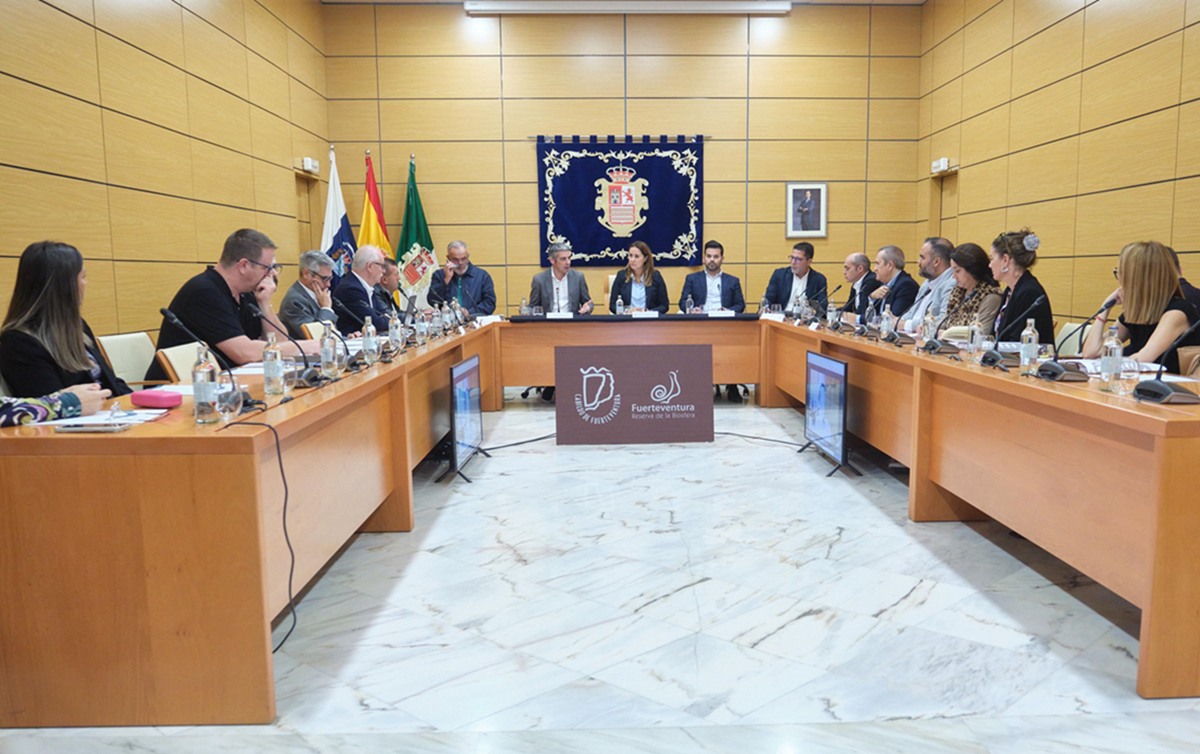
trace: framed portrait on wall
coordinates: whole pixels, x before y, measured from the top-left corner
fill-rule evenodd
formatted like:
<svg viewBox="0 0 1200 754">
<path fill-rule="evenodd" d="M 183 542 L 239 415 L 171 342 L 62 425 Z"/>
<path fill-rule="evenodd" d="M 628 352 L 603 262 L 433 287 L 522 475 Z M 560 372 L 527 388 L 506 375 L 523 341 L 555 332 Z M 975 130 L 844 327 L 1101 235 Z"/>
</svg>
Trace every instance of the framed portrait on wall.
<svg viewBox="0 0 1200 754">
<path fill-rule="evenodd" d="M 788 183 L 786 187 L 787 213 L 787 238 L 820 237 L 827 237 L 827 206 L 828 192 L 826 183 Z"/>
</svg>

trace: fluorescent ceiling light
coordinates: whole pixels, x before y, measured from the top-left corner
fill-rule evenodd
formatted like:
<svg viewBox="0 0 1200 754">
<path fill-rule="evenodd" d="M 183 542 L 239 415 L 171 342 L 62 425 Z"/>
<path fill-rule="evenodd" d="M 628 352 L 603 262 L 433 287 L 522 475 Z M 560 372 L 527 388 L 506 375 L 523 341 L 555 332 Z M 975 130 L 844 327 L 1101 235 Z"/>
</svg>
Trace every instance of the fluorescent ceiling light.
<svg viewBox="0 0 1200 754">
<path fill-rule="evenodd" d="M 786 15 L 790 10 L 793 3 L 789 0 L 612 0 L 605 2 L 578 0 L 467 0 L 463 3 L 466 11 L 471 15 L 538 14 L 721 14 Z"/>
</svg>

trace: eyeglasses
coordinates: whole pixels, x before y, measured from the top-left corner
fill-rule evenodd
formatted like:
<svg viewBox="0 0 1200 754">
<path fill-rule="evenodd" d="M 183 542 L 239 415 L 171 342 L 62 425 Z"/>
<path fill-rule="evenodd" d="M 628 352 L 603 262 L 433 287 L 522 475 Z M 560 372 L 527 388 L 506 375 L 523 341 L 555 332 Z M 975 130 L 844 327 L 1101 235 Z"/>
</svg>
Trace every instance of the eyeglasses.
<svg viewBox="0 0 1200 754">
<path fill-rule="evenodd" d="M 798 262 L 807 261 L 807 258 L 802 256 L 793 256 L 789 257 L 789 262 Z"/>
<path fill-rule="evenodd" d="M 323 283 L 328 283 L 332 281 L 333 277 L 332 275 L 322 275 L 318 273 L 313 272 L 311 274 Z"/>
<path fill-rule="evenodd" d="M 1119 280 L 1118 270 L 1118 267 L 1114 267 L 1113 270 L 1113 277 Z"/>
<path fill-rule="evenodd" d="M 245 260 L 256 266 L 273 272 L 278 273 L 283 269 L 283 265 L 279 263 L 268 265 L 263 264 L 254 260 L 247 259 Z"/>
</svg>

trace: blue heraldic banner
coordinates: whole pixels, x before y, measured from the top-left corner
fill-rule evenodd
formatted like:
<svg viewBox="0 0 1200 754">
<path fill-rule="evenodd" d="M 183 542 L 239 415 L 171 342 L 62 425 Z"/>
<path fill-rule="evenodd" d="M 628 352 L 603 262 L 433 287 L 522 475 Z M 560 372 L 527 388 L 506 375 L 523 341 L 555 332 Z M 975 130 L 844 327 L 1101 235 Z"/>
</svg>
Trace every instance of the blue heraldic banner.
<svg viewBox="0 0 1200 754">
<path fill-rule="evenodd" d="M 656 266 L 697 266 L 702 264 L 702 136 L 651 139 L 645 135 L 635 142 L 632 136 L 582 139 L 578 135 L 567 140 L 561 137 L 539 137 L 537 146 L 541 261 L 543 267 L 550 266 L 546 251 L 552 243 L 565 242 L 572 250 L 572 264 L 586 266 L 625 266 L 629 244 L 641 240 L 650 246 Z"/>
</svg>

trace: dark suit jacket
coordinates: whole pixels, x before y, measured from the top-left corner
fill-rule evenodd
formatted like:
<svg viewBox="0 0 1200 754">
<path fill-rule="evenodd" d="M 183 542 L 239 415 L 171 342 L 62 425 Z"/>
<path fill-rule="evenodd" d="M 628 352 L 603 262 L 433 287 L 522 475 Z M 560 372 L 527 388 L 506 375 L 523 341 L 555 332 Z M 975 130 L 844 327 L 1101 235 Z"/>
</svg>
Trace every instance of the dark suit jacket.
<svg viewBox="0 0 1200 754">
<path fill-rule="evenodd" d="M 464 294 L 460 300 L 460 305 L 468 310 L 473 315 L 491 315 L 495 312 L 497 300 L 492 279 L 488 272 L 470 263 L 465 274 L 454 276 L 449 284 L 445 283 L 444 270 L 435 270 L 428 290 L 427 299 L 430 305 L 439 305 L 452 297 L 458 297 L 459 288 L 463 288 Z"/>
<path fill-rule="evenodd" d="M 646 303 L 645 308 L 663 314 L 667 312 L 670 304 L 667 290 L 661 274 L 655 271 L 650 285 L 646 286 L 645 291 Z M 616 276 L 610 292 L 609 311 L 615 314 L 616 299 L 620 295 L 626 308 L 631 307 L 632 281 L 625 278 L 625 270 L 621 270 Z"/>
<path fill-rule="evenodd" d="M 1045 292 L 1039 281 L 1027 270 L 1018 280 L 1014 287 L 1006 295 L 1007 304 L 1002 300 L 1002 309 L 995 332 L 997 340 L 1008 342 L 1019 341 L 1024 327 L 1024 319 L 1018 319 Z M 1049 344 L 1054 342 L 1054 329 L 1051 305 L 1047 296 L 1046 301 L 1032 312 L 1024 315 L 1025 319 L 1034 318 L 1039 337 L 1039 342 Z"/>
<path fill-rule="evenodd" d="M 784 310 L 788 309 L 791 303 L 789 299 L 792 287 L 793 274 L 790 267 L 776 269 L 772 274 L 766 292 L 766 297 L 771 304 L 779 304 Z M 828 288 L 827 280 L 823 274 L 814 270 L 810 269 L 806 282 L 806 290 L 805 294 L 811 305 L 822 311 L 827 308 Z"/>
<path fill-rule="evenodd" d="M 389 314 L 394 313 L 398 315 L 402 314 L 391 293 L 390 293 L 380 285 L 374 286 L 373 302 L 374 308 Z"/>
<path fill-rule="evenodd" d="M 853 313 L 859 316 L 864 316 L 871 302 L 870 294 L 882 285 L 873 272 L 868 271 L 862 280 L 861 285 L 858 306 L 854 307 L 854 293 L 852 289 L 845 305 L 840 308 L 840 312 L 848 312 Z"/>
<path fill-rule="evenodd" d="M 896 276 L 887 285 L 889 290 L 887 296 L 883 299 L 872 302 L 872 308 L 876 309 L 882 313 L 889 305 L 892 312 L 897 318 L 911 307 L 918 294 L 920 287 L 916 280 L 904 270 L 900 270 Z"/>
<path fill-rule="evenodd" d="M 367 318 L 371 317 L 376 330 L 386 332 L 388 328 L 388 312 L 376 305 L 374 294 L 369 297 L 362 283 L 354 274 L 350 273 L 344 276 L 333 293 L 333 297 L 365 322 Z M 334 309 L 338 312 L 337 328 L 345 334 L 362 330 L 362 324 L 339 311 L 335 303 Z"/>
<path fill-rule="evenodd" d="M 686 311 L 684 307 L 688 296 L 692 297 L 694 306 L 701 307 L 705 306 L 707 295 L 707 271 L 699 271 L 687 275 L 680 296 L 679 304 L 681 311 Z M 721 307 L 741 314 L 745 310 L 745 302 L 738 277 L 721 272 Z"/>
<path fill-rule="evenodd" d="M 116 396 L 130 394 L 131 390 L 125 382 L 116 376 L 111 367 L 101 354 L 90 327 L 84 321 L 83 330 L 93 343 L 86 349 L 100 368 L 100 378 L 94 379 L 88 371 L 70 372 L 63 369 L 37 339 L 23 332 L 11 329 L 0 336 L 0 371 L 13 397 L 41 397 L 69 387 L 96 382 Z"/>
</svg>

